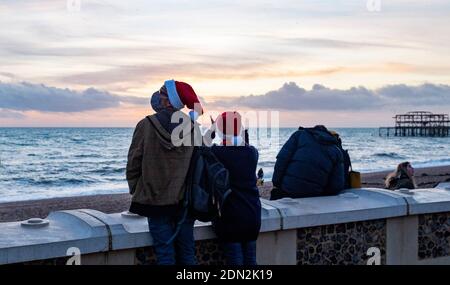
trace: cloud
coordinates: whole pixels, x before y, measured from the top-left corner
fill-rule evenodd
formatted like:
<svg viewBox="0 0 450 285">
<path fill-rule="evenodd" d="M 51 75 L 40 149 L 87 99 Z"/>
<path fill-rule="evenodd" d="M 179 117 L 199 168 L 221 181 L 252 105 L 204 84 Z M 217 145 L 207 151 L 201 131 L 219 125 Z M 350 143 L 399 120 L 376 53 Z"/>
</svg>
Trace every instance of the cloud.
<svg viewBox="0 0 450 285">
<path fill-rule="evenodd" d="M 2 109 L 0 107 L 0 118 L 3 119 L 22 119 L 26 117 L 25 115 L 20 112 L 8 110 Z"/>
<path fill-rule="evenodd" d="M 5 72 L 0 72 L 0 76 L 1 76 L 12 79 L 16 77 L 15 76 L 13 73 Z"/>
<path fill-rule="evenodd" d="M 64 46 L 55 46 L 54 42 L 58 40 L 63 40 L 62 36 L 51 33 L 54 37 L 50 43 L 35 42 L 28 40 L 19 40 L 9 37 L 0 35 L 0 55 L 14 57 L 18 56 L 23 57 L 76 57 L 103 58 L 120 57 L 124 54 L 131 55 L 143 55 L 155 53 L 162 50 L 173 52 L 179 51 L 179 49 L 166 46 L 160 46 L 149 44 L 142 44 L 137 41 L 126 39 L 122 39 L 117 36 L 102 35 L 95 38 L 95 46 L 76 46 L 76 40 L 68 40 Z M 126 44 L 129 46 L 124 46 Z"/>
<path fill-rule="evenodd" d="M 342 111 L 371 110 L 390 105 L 415 107 L 420 106 L 450 106 L 450 85 L 425 84 L 418 86 L 409 86 L 404 84 L 390 85 L 378 89 L 372 90 L 361 86 L 343 90 L 339 89 L 333 89 L 317 84 L 310 90 L 299 87 L 296 83 L 290 82 L 283 85 L 280 89 L 269 92 L 263 95 L 255 96 L 256 95 L 242 96 L 237 98 L 217 100 L 209 103 L 217 107 L 243 107 L 261 109 L 292 110 Z"/>
<path fill-rule="evenodd" d="M 202 62 L 171 64 L 150 64 L 127 66 L 120 66 L 101 71 L 93 72 L 88 72 L 66 76 L 59 78 L 62 82 L 73 84 L 90 85 L 97 84 L 109 84 L 123 82 L 147 82 L 150 80 L 160 81 L 171 77 L 182 78 L 188 78 L 221 79 L 240 78 L 244 77 L 248 78 L 261 77 L 264 73 L 254 71 L 256 69 L 269 64 L 255 61 L 254 62 L 232 63 L 226 64 L 220 63 L 216 64 Z"/>
<path fill-rule="evenodd" d="M 105 91 L 100 91 L 93 88 L 86 89 L 85 91 L 79 92 L 71 90 L 45 86 L 42 84 L 33 84 L 25 82 L 19 83 L 4 83 L 0 82 L 0 109 L 19 111 L 28 111 L 32 110 L 46 112 L 78 112 L 108 108 L 117 107 L 122 103 L 126 103 L 135 105 L 148 104 L 148 99 L 144 98 L 129 96 L 118 96 Z"/>
<path fill-rule="evenodd" d="M 251 95 L 213 101 L 203 100 L 208 106 L 219 108 L 228 108 L 232 107 L 262 109 L 301 111 L 333 111 L 337 112 L 360 111 L 373 111 L 386 106 L 403 107 L 444 106 L 450 106 L 450 85 L 428 83 L 417 86 L 412 86 L 403 84 L 389 85 L 376 89 L 371 89 L 361 86 L 344 89 L 332 89 L 316 83 L 311 90 L 307 90 L 292 82 L 283 85 L 280 89 L 271 91 L 262 95 Z M 51 87 L 41 84 L 33 84 L 25 82 L 19 83 L 0 83 L 0 118 L 24 118 L 21 112 L 28 111 L 53 112 L 65 112 L 72 113 L 118 107 L 122 104 L 127 104 L 137 106 L 147 106 L 148 98 L 128 96 L 120 96 L 92 88 L 79 92 L 74 90 Z"/>
<path fill-rule="evenodd" d="M 315 48 L 338 49 L 350 49 L 373 48 L 380 48 L 417 49 L 417 47 L 409 45 L 399 44 L 395 44 L 387 43 L 350 41 L 343 40 L 339 40 L 327 38 L 285 38 L 281 39 L 284 43 L 290 46 L 294 45 L 302 47 Z"/>
<path fill-rule="evenodd" d="M 145 83 L 151 81 L 162 81 L 170 77 L 175 78 L 210 80 L 231 80 L 267 78 L 306 77 L 324 76 L 336 74 L 349 73 L 358 73 L 356 74 L 384 72 L 397 73 L 414 72 L 417 70 L 430 70 L 425 66 L 419 66 L 398 62 L 388 62 L 371 65 L 343 66 L 335 66 L 313 69 L 302 69 L 297 67 L 289 69 L 279 67 L 277 62 L 269 59 L 259 60 L 236 61 L 231 55 L 226 63 L 222 62 L 218 63 L 210 63 L 205 61 L 201 61 L 188 63 L 166 64 L 150 64 L 117 66 L 104 70 L 92 72 L 86 72 L 59 77 L 58 80 L 66 84 L 89 85 L 102 85 L 122 83 Z M 439 69 L 432 72 L 443 71 Z"/>
<path fill-rule="evenodd" d="M 403 84 L 393 85 L 389 85 L 385 87 L 381 88 L 377 90 L 378 94 L 387 100 L 392 103 L 418 106 L 423 105 L 431 106 L 440 105 L 444 106 L 446 105 L 450 105 L 450 86 L 441 84 L 432 84 L 428 83 L 418 86 L 410 86 Z"/>
</svg>

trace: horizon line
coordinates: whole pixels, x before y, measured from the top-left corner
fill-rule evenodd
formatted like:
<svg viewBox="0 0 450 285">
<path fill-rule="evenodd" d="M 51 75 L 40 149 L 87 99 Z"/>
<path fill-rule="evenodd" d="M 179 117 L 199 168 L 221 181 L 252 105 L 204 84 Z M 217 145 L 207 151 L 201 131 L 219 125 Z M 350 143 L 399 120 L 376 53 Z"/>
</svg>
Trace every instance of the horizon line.
<svg viewBox="0 0 450 285">
<path fill-rule="evenodd" d="M 104 129 L 108 128 L 112 129 L 117 128 L 129 129 L 127 128 L 136 128 L 133 126 L 126 127 L 124 126 L 1 126 L 0 129 L 12 129 L 17 128 L 17 129 L 21 128 L 25 129 L 26 128 L 36 128 L 34 129 L 45 128 L 49 129 L 66 128 L 80 129 L 84 128 L 87 129 L 91 128 L 92 129 L 104 128 Z M 387 127 L 385 126 L 376 127 L 362 126 L 329 126 L 329 127 L 325 125 L 325 127 L 330 128 L 350 128 L 359 129 L 376 128 Z M 282 127 L 273 127 L 270 129 L 277 129 L 275 128 L 284 129 L 288 129 L 297 128 L 300 126 L 284 126 Z M 262 128 L 268 128 L 266 127 L 249 127 L 245 129 Z"/>
</svg>

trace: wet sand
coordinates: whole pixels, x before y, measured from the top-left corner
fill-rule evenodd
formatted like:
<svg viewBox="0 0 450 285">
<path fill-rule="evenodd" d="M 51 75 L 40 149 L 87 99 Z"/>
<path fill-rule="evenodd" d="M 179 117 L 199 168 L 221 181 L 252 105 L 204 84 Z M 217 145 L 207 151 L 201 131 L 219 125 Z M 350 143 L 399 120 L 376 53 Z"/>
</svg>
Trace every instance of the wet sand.
<svg viewBox="0 0 450 285">
<path fill-rule="evenodd" d="M 103 195 L 83 196 L 59 198 L 2 203 L 0 203 L 0 222 L 19 221 L 34 217 L 45 218 L 51 211 L 77 209 L 93 209 L 108 213 L 127 211 L 132 197 L 128 194 L 105 194 Z M 443 182 L 450 181 L 450 166 L 435 167 L 416 169 L 416 182 L 419 188 L 434 188 L 438 183 Z M 376 172 L 370 173 L 362 174 L 362 186 L 372 188 L 384 188 L 384 178 L 389 172 Z M 268 198 L 272 187 L 271 182 L 266 182 L 260 189 L 261 197 Z"/>
</svg>

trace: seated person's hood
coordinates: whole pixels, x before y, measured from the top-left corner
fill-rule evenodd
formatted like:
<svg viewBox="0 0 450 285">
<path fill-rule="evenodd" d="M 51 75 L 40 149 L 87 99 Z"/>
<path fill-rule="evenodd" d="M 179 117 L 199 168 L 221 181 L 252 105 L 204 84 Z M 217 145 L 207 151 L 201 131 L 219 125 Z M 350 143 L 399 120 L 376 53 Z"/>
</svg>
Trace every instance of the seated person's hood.
<svg viewBox="0 0 450 285">
<path fill-rule="evenodd" d="M 317 126 L 312 129 L 307 130 L 318 143 L 326 145 L 338 144 L 338 142 L 337 138 L 332 135 L 325 127 L 321 126 Z"/>
</svg>

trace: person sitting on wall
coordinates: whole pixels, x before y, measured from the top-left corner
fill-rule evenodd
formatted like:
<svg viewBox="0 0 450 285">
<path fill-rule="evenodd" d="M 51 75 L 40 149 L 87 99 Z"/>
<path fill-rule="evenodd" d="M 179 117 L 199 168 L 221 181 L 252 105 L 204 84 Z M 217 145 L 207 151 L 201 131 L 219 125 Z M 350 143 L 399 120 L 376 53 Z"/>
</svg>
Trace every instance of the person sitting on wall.
<svg viewBox="0 0 450 285">
<path fill-rule="evenodd" d="M 272 180 L 274 188 L 271 192 L 271 200 L 281 199 L 285 197 L 296 198 L 332 195 L 337 194 L 344 189 L 344 173 L 343 152 L 338 148 L 339 141 L 323 126 L 319 125 L 312 128 L 301 128 L 291 135 L 280 151 L 277 156 Z"/>
<path fill-rule="evenodd" d="M 409 189 L 413 189 L 417 188 L 416 185 L 414 175 L 414 169 L 409 162 L 403 162 L 398 165 L 396 171 L 389 174 L 386 178 L 385 182 L 386 188 L 391 190 L 395 190 L 403 188 Z"/>
</svg>

